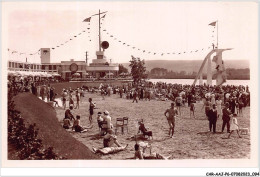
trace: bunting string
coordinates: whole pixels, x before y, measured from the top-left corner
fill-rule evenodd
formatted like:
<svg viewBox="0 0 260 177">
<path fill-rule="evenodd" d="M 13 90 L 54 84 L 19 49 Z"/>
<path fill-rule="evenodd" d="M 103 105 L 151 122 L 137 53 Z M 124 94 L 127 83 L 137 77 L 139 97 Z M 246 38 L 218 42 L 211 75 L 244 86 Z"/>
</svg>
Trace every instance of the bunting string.
<svg viewBox="0 0 260 177">
<path fill-rule="evenodd" d="M 124 46 L 124 47 L 128 47 L 133 50 L 141 52 L 144 54 L 155 55 L 161 56 L 174 55 L 180 55 L 184 54 L 201 52 L 205 50 L 209 49 L 213 46 L 214 49 L 215 39 L 215 25 L 212 31 L 211 38 L 212 36 L 211 43 L 212 41 L 212 46 L 205 47 L 205 48 L 197 49 L 186 51 L 170 51 L 166 52 L 158 51 L 154 51 L 141 48 L 129 43 L 121 40 L 115 35 L 110 33 L 106 28 L 105 30 L 105 18 L 106 14 L 101 17 L 101 27 L 99 28 L 103 28 L 103 34 L 106 34 L 107 36 L 108 37 Z M 83 35 L 81 34 L 87 34 L 88 38 L 88 41 L 92 42 L 91 41 L 91 37 L 90 32 L 91 34 L 91 28 L 90 26 L 91 16 L 83 21 L 88 23 L 88 28 L 87 26 L 86 30 L 81 31 L 75 35 L 74 35 L 64 42 L 58 45 L 49 48 L 52 50 L 58 49 L 59 48 L 65 45 L 73 40 L 78 38 L 79 37 Z M 40 49 L 35 52 L 31 53 L 28 53 L 15 50 L 12 50 L 8 48 L 8 52 L 12 53 L 10 54 L 14 54 L 25 55 L 27 58 L 27 55 L 31 55 L 29 56 L 36 55 L 40 55 Z"/>
<path fill-rule="evenodd" d="M 207 48 L 196 49 L 188 51 L 183 51 L 175 52 L 177 51 L 171 52 L 164 52 L 152 51 L 144 49 L 139 48 L 134 45 L 128 43 L 121 40 L 113 34 L 109 33 L 107 29 L 103 29 L 103 31 L 107 36 L 108 37 L 117 42 L 122 44 L 123 46 L 127 47 L 131 47 L 132 50 L 142 51 L 140 52 L 152 55 L 166 56 L 169 55 L 180 55 L 190 53 L 195 53 L 203 51 L 206 49 L 210 49 L 211 47 L 212 46 L 205 47 Z M 212 35 L 214 38 L 214 34 Z M 214 29 L 213 32 L 214 33 Z"/>
</svg>

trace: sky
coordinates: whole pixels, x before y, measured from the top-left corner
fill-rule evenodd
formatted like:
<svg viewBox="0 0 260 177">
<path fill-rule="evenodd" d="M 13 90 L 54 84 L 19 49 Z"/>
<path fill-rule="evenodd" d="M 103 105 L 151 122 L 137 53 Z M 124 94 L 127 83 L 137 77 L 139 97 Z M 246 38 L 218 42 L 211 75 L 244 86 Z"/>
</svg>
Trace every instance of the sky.
<svg viewBox="0 0 260 177">
<path fill-rule="evenodd" d="M 131 59 L 131 55 L 147 60 L 192 60 L 203 59 L 212 48 L 212 43 L 217 41 L 217 28 L 219 48 L 233 48 L 233 50 L 228 51 L 223 54 L 223 58 L 228 60 L 237 59 L 251 60 L 257 58 L 258 23 L 257 3 L 253 2 L 185 2 L 172 1 L 158 2 L 160 1 L 126 2 L 115 1 L 105 2 L 100 1 L 98 2 L 88 1 L 90 2 L 2 2 L 2 32 L 3 46 L 2 50 L 10 60 L 23 61 L 27 58 L 28 62 L 40 63 L 40 55 L 36 52 L 41 48 L 56 48 L 51 53 L 51 63 L 72 60 L 85 60 L 85 52 L 88 52 L 89 61 L 96 58 L 95 54 L 98 49 L 98 16 L 92 16 L 90 23 L 82 21 L 94 14 L 98 13 L 98 10 L 107 11 L 105 18 L 101 22 L 101 35 L 102 41 L 108 41 L 110 45 L 105 51 L 106 57 L 116 63 L 123 63 L 127 62 Z M 218 19 L 218 27 L 209 26 L 209 23 L 216 21 Z M 18 50 L 18 53 L 11 53 Z M 35 55 L 29 55 L 35 53 Z"/>
</svg>

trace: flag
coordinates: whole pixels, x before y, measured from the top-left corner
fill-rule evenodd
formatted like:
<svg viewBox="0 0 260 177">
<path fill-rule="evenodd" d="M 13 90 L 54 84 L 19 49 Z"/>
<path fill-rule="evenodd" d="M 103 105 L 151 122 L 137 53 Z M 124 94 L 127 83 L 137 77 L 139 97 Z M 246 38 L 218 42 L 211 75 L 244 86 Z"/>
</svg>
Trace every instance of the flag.
<svg viewBox="0 0 260 177">
<path fill-rule="evenodd" d="M 91 17 L 87 18 L 82 22 L 90 22 L 91 18 Z"/>
<path fill-rule="evenodd" d="M 208 25 L 215 26 L 216 26 L 217 21 L 213 22 Z"/>
<path fill-rule="evenodd" d="M 106 14 L 101 17 L 101 18 L 105 18 Z"/>
</svg>

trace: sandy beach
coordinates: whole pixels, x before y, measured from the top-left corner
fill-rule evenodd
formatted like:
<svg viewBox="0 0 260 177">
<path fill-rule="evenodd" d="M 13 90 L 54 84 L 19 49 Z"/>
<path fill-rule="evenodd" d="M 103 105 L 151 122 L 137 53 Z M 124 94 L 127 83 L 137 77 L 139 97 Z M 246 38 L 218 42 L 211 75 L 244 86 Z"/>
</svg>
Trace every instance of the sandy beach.
<svg viewBox="0 0 260 177">
<path fill-rule="evenodd" d="M 108 160 L 106 159 L 120 160 L 131 159 L 134 155 L 134 151 L 135 139 L 131 138 L 132 136 L 136 135 L 138 127 L 137 120 L 139 119 L 143 119 L 146 127 L 153 132 L 153 139 L 149 140 L 142 139 L 141 141 L 147 142 L 152 145 L 152 152 L 156 152 L 166 156 L 171 156 L 171 159 L 238 159 L 236 158 L 246 159 L 250 159 L 250 134 L 246 135 L 240 135 L 243 137 L 239 139 L 237 134 L 233 133 L 230 139 L 225 139 L 228 135 L 225 128 L 225 132 L 221 134 L 222 118 L 217 119 L 217 133 L 215 134 L 209 132 L 209 123 L 202 109 L 202 103 L 197 102 L 195 105 L 195 114 L 196 118 L 190 118 L 190 114 L 189 107 L 186 105 L 182 107 L 182 115 L 176 118 L 175 133 L 173 138 L 170 138 L 168 134 L 169 126 L 165 116 L 164 115 L 165 110 L 170 107 L 171 101 L 159 101 L 155 100 L 147 101 L 140 101 L 137 103 L 132 103 L 132 100 L 128 100 L 124 98 L 119 98 L 119 95 L 106 96 L 104 101 L 99 94 L 87 93 L 81 101 L 79 109 L 75 109 L 71 112 L 75 115 L 81 115 L 81 126 L 90 126 L 88 118 L 89 114 L 88 110 L 89 108 L 88 98 L 92 98 L 98 109 L 94 109 L 93 124 L 93 128 L 83 133 L 70 132 L 71 135 L 79 141 L 91 149 L 92 147 L 99 148 L 103 147 L 103 140 L 99 133 L 97 121 L 97 112 L 102 112 L 108 110 L 110 113 L 114 127 L 116 124 L 116 118 L 123 117 L 129 117 L 128 130 L 128 134 L 125 130 L 123 136 L 119 130 L 117 134 L 119 142 L 123 145 L 128 144 L 127 150 L 116 153 L 117 154 L 103 155 L 99 154 L 101 159 Z M 241 128 L 250 128 L 250 107 L 246 107 L 243 111 L 244 116 L 238 116 L 237 119 Z M 65 110 L 60 107 L 56 108 L 57 117 L 61 124 L 64 117 Z"/>
</svg>

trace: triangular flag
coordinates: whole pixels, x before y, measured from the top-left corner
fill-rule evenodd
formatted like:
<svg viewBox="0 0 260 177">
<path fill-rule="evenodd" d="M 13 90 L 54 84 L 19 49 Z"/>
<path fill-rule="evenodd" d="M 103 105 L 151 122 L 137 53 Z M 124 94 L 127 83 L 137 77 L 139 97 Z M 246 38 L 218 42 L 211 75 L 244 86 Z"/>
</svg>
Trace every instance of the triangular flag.
<svg viewBox="0 0 260 177">
<path fill-rule="evenodd" d="M 217 21 L 213 22 L 208 25 L 215 26 L 217 22 Z"/>
<path fill-rule="evenodd" d="M 83 22 L 90 22 L 91 18 L 90 16 L 88 19 L 87 17 L 84 21 L 83 19 Z"/>
<path fill-rule="evenodd" d="M 101 18 L 105 18 L 106 14 L 101 17 Z"/>
</svg>

